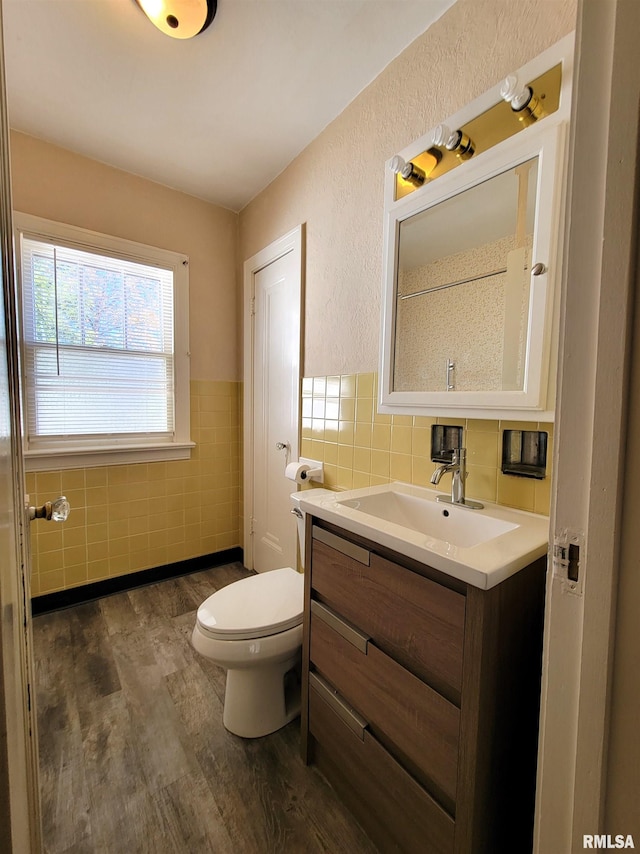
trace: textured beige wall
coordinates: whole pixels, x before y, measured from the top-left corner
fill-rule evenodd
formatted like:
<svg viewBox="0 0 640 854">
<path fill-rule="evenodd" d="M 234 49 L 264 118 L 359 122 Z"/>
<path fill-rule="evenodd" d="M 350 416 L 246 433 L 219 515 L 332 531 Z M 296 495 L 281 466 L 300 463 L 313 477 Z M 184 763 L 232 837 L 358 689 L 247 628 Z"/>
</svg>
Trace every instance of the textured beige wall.
<svg viewBox="0 0 640 854">
<path fill-rule="evenodd" d="M 17 132 L 11 132 L 11 160 L 14 208 L 19 211 L 186 254 L 190 257 L 190 331 L 192 380 L 234 381 L 239 379 L 236 330 L 238 326 L 236 288 L 237 215 L 230 211 Z"/>
<path fill-rule="evenodd" d="M 388 158 L 574 29 L 576 2 L 572 0 L 460 0 L 393 62 L 352 103 L 276 180 L 248 205 L 240 215 L 240 258 L 246 259 L 303 221 L 307 224 L 305 371 L 306 376 L 375 371 L 378 363 L 382 255 L 383 165 Z"/>
</svg>

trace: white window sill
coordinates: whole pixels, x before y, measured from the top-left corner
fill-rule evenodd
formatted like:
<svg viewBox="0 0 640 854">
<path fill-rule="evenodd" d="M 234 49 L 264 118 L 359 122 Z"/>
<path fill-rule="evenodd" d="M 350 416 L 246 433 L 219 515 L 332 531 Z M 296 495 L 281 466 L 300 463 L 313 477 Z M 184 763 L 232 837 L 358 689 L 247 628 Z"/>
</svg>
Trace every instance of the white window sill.
<svg viewBox="0 0 640 854">
<path fill-rule="evenodd" d="M 112 449 L 77 447 L 69 446 L 64 449 L 46 450 L 28 450 L 24 452 L 25 471 L 46 471 L 93 467 L 190 459 L 191 449 L 196 446 L 192 441 L 168 445 L 122 446 Z"/>
</svg>

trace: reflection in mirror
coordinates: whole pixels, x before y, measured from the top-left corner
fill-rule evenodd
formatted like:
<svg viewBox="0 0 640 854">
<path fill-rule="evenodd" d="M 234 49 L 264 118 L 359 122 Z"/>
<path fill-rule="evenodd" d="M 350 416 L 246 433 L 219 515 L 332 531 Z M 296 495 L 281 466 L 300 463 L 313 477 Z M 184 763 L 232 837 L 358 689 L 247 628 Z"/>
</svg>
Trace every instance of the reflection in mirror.
<svg viewBox="0 0 640 854">
<path fill-rule="evenodd" d="M 397 281 L 393 391 L 481 391 L 522 390 L 525 386 L 530 290 L 530 274 L 539 158 L 534 158 L 404 220 L 400 225 Z"/>
</svg>

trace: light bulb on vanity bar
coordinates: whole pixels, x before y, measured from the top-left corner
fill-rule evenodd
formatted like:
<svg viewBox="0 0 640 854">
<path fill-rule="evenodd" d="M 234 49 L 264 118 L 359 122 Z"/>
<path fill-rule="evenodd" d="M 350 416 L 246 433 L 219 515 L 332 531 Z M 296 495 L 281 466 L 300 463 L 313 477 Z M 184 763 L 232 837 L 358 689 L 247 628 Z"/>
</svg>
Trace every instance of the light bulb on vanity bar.
<svg viewBox="0 0 640 854">
<path fill-rule="evenodd" d="M 452 131 L 447 125 L 441 124 L 435 128 L 433 135 L 433 145 L 439 148 L 445 148 L 449 151 L 453 152 L 461 160 L 469 160 L 475 153 L 475 143 L 463 130 L 459 129 Z"/>
<path fill-rule="evenodd" d="M 419 155 L 420 161 L 420 167 L 412 161 L 407 162 L 399 155 L 395 155 L 390 162 L 390 167 L 393 172 L 415 187 L 420 187 L 427 181 L 431 173 L 441 160 L 441 155 L 439 151 L 430 149 Z"/>
<path fill-rule="evenodd" d="M 517 75 L 509 75 L 503 82 L 500 89 L 500 95 L 510 105 L 513 112 L 517 114 L 519 120 L 524 126 L 529 126 L 544 116 L 544 109 L 540 99 L 536 97 L 531 86 L 521 84 Z"/>
<path fill-rule="evenodd" d="M 406 181 L 416 187 L 420 187 L 425 183 L 426 177 L 426 173 L 412 162 L 406 162 L 400 155 L 395 155 L 390 162 L 390 167 L 393 173 L 400 175 Z"/>
</svg>

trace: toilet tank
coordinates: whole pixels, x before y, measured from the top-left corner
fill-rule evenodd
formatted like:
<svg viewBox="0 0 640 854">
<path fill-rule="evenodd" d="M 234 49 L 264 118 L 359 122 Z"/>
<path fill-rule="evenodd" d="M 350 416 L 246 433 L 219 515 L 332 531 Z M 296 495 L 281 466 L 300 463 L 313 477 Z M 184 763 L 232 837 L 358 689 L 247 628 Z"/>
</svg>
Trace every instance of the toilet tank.
<svg viewBox="0 0 640 854">
<path fill-rule="evenodd" d="M 300 561 L 300 565 L 304 570 L 305 540 L 305 514 L 300 507 L 300 502 L 303 492 L 299 491 L 290 495 L 292 509 L 291 511 L 296 517 L 298 532 L 298 538 Z M 331 494 L 333 491 L 323 488 L 312 489 L 314 495 Z"/>
</svg>

